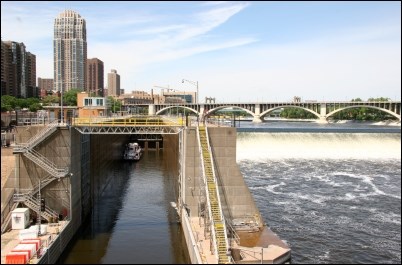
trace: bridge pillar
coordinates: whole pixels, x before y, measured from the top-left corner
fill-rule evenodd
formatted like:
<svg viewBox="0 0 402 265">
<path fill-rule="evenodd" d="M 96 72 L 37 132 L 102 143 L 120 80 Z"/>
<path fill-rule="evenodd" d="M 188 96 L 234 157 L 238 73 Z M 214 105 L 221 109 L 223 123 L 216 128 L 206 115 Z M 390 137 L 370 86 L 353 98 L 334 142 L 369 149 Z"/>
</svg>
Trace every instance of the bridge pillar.
<svg viewBox="0 0 402 265">
<path fill-rule="evenodd" d="M 323 124 L 328 123 L 328 122 L 325 116 L 320 116 L 318 123 L 322 123 Z"/>
<path fill-rule="evenodd" d="M 260 104 L 255 104 L 255 111 L 253 117 L 253 122 L 256 123 L 260 123 L 262 122 L 262 118 L 260 116 Z"/>
<path fill-rule="evenodd" d="M 327 113 L 326 112 L 326 103 L 321 103 L 320 106 L 320 115 L 321 117 L 325 117 Z"/>
<path fill-rule="evenodd" d="M 255 110 L 254 114 L 259 116 L 261 112 L 260 111 L 260 104 L 255 104 Z"/>
<path fill-rule="evenodd" d="M 259 116 L 261 115 L 254 115 L 253 118 L 252 122 L 255 123 L 262 123 L 263 122 L 261 117 Z"/>
<path fill-rule="evenodd" d="M 326 113 L 327 115 L 326 107 L 326 103 L 321 103 L 320 106 L 320 114 L 319 121 L 317 122 L 322 123 L 328 123 L 328 121 L 326 119 Z"/>
<path fill-rule="evenodd" d="M 198 115 L 199 116 L 198 119 L 199 122 L 204 122 L 205 109 L 204 104 L 199 104 L 200 107 Z"/>
<path fill-rule="evenodd" d="M 150 104 L 149 107 L 148 111 L 148 115 L 155 115 L 156 111 L 155 113 L 155 105 L 154 104 Z"/>
</svg>

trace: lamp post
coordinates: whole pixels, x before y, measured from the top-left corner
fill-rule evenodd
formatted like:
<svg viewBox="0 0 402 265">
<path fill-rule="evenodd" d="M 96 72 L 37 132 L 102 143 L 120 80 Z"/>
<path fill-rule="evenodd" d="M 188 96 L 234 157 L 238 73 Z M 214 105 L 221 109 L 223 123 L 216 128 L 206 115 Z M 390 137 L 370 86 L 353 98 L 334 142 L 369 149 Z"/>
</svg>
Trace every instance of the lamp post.
<svg viewBox="0 0 402 265">
<path fill-rule="evenodd" d="M 61 119 L 61 124 L 63 124 L 63 88 L 61 88 L 61 118 L 60 121 Z"/>
<path fill-rule="evenodd" d="M 197 89 L 196 94 L 197 92 L 196 97 L 196 104 L 200 103 L 198 101 L 198 89 L 199 91 L 198 85 L 198 81 L 191 81 L 186 79 L 182 79 L 182 83 L 186 82 L 185 81 L 191 84 L 196 86 L 196 91 Z"/>
</svg>

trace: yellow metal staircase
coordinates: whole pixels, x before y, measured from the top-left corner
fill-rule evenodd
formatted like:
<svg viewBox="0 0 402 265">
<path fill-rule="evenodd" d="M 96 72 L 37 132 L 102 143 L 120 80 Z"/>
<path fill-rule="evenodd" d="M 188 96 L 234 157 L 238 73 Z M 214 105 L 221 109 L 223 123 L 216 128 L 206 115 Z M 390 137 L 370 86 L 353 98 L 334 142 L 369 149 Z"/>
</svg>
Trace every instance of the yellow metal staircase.
<svg viewBox="0 0 402 265">
<path fill-rule="evenodd" d="M 205 177 L 207 187 L 207 199 L 209 203 L 209 211 L 211 222 L 211 240 L 214 240 L 217 258 L 218 258 L 218 263 L 230 263 L 230 256 L 227 255 L 228 248 L 228 244 L 226 231 L 225 222 L 224 218 L 222 214 L 220 201 L 218 187 L 215 176 L 213 166 L 213 161 L 211 155 L 206 129 L 205 127 L 198 127 L 199 131 L 200 146 L 201 146 L 204 175 Z"/>
</svg>

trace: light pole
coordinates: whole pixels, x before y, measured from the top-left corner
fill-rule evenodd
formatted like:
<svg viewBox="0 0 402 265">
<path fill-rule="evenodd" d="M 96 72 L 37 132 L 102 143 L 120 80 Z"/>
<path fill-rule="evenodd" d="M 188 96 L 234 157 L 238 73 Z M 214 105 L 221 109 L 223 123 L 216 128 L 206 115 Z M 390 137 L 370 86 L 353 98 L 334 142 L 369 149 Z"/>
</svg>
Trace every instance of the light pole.
<svg viewBox="0 0 402 265">
<path fill-rule="evenodd" d="M 61 87 L 61 124 L 63 124 L 63 87 Z"/>
<path fill-rule="evenodd" d="M 196 91 L 197 89 L 196 94 L 197 92 L 196 97 L 196 104 L 200 103 L 198 101 L 198 95 L 199 97 L 198 92 L 199 88 L 198 87 L 198 81 L 191 81 L 186 79 L 182 79 L 182 83 L 186 82 L 185 81 L 191 84 L 196 86 Z"/>
</svg>

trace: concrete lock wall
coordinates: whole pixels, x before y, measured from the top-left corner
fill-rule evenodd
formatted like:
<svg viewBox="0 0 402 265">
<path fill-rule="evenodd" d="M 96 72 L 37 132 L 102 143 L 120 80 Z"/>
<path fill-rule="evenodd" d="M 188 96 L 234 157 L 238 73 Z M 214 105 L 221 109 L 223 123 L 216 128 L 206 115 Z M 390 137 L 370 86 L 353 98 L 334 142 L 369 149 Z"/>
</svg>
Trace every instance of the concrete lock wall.
<svg viewBox="0 0 402 265">
<path fill-rule="evenodd" d="M 237 137 L 236 128 L 210 127 L 208 129 L 210 143 L 213 154 L 222 207 L 225 217 L 231 220 L 241 218 L 256 218 L 259 226 L 263 226 L 263 222 L 260 213 L 250 192 L 248 187 L 245 182 L 236 161 L 236 143 Z M 200 207 L 199 203 L 205 190 L 202 180 L 202 173 L 197 134 L 196 129 L 191 128 L 184 131 L 184 165 L 185 187 L 185 202 L 190 210 L 190 216 L 197 216 Z"/>
<path fill-rule="evenodd" d="M 226 201 L 227 210 L 224 205 L 222 205 L 225 215 L 230 217 L 232 220 L 235 219 L 247 217 L 252 217 L 257 218 L 258 226 L 263 226 L 261 216 L 250 191 L 244 180 L 243 176 L 236 161 L 236 147 L 237 135 L 236 128 L 225 128 L 209 127 L 208 129 L 209 137 L 213 155 L 215 159 L 219 186 L 219 190 L 221 197 L 221 201 Z"/>
<path fill-rule="evenodd" d="M 81 225 L 81 171 L 82 135 L 73 129 L 65 127 L 59 127 L 56 132 L 47 137 L 46 139 L 34 147 L 34 150 L 51 162 L 58 168 L 64 168 L 68 167 L 70 174 L 59 180 L 54 180 L 49 184 L 41 189 L 41 197 L 46 199 L 46 205 L 61 215 L 61 218 L 70 220 L 62 236 L 60 233 L 59 243 L 52 246 L 40 262 L 44 262 L 55 263 L 60 254 Z M 24 193 L 31 189 L 39 184 L 39 176 L 42 181 L 50 175 L 50 174 L 21 153 L 15 153 L 16 158 L 15 167 L 15 182 L 16 192 Z M 16 144 L 28 142 L 30 138 L 36 135 L 39 131 L 45 128 L 42 126 L 28 126 L 26 127 L 18 127 L 18 131 L 16 131 Z"/>
<path fill-rule="evenodd" d="M 74 174 L 70 177 L 71 185 L 71 212 L 72 216 L 71 223 L 72 229 L 75 233 L 81 225 L 83 217 L 82 214 L 82 180 L 85 173 L 83 165 L 85 165 L 89 162 L 88 150 L 89 135 L 83 135 L 74 129 L 70 131 L 71 133 L 71 155 L 70 173 Z"/>
<path fill-rule="evenodd" d="M 198 216 L 199 209 L 202 198 L 202 194 L 206 195 L 205 194 L 205 188 L 203 185 L 202 175 L 201 160 L 198 142 L 197 134 L 197 130 L 194 128 L 187 128 L 183 133 L 184 150 L 183 155 L 184 174 L 183 178 L 185 181 L 184 187 L 185 187 L 183 199 L 188 208 L 190 212 L 190 216 Z"/>
<path fill-rule="evenodd" d="M 70 166 L 70 156 L 71 158 L 70 147 L 71 143 L 70 132 L 67 128 L 59 128 L 59 129 L 40 143 L 34 147 L 36 152 L 43 156 L 54 165 L 58 168 L 65 168 Z M 23 193 L 34 187 L 39 185 L 39 179 L 43 180 L 47 178 L 50 174 L 45 170 L 20 152 L 16 156 L 16 176 L 17 174 L 16 192 Z M 65 217 L 70 215 L 70 177 L 66 177 L 59 180 L 54 181 L 41 189 L 41 197 L 46 199 L 46 205 L 57 212 L 64 215 Z M 42 126 L 28 126 L 27 128 L 19 127 L 16 137 L 16 144 L 28 142 L 30 138 L 37 134 L 41 130 L 45 127 Z"/>
</svg>

